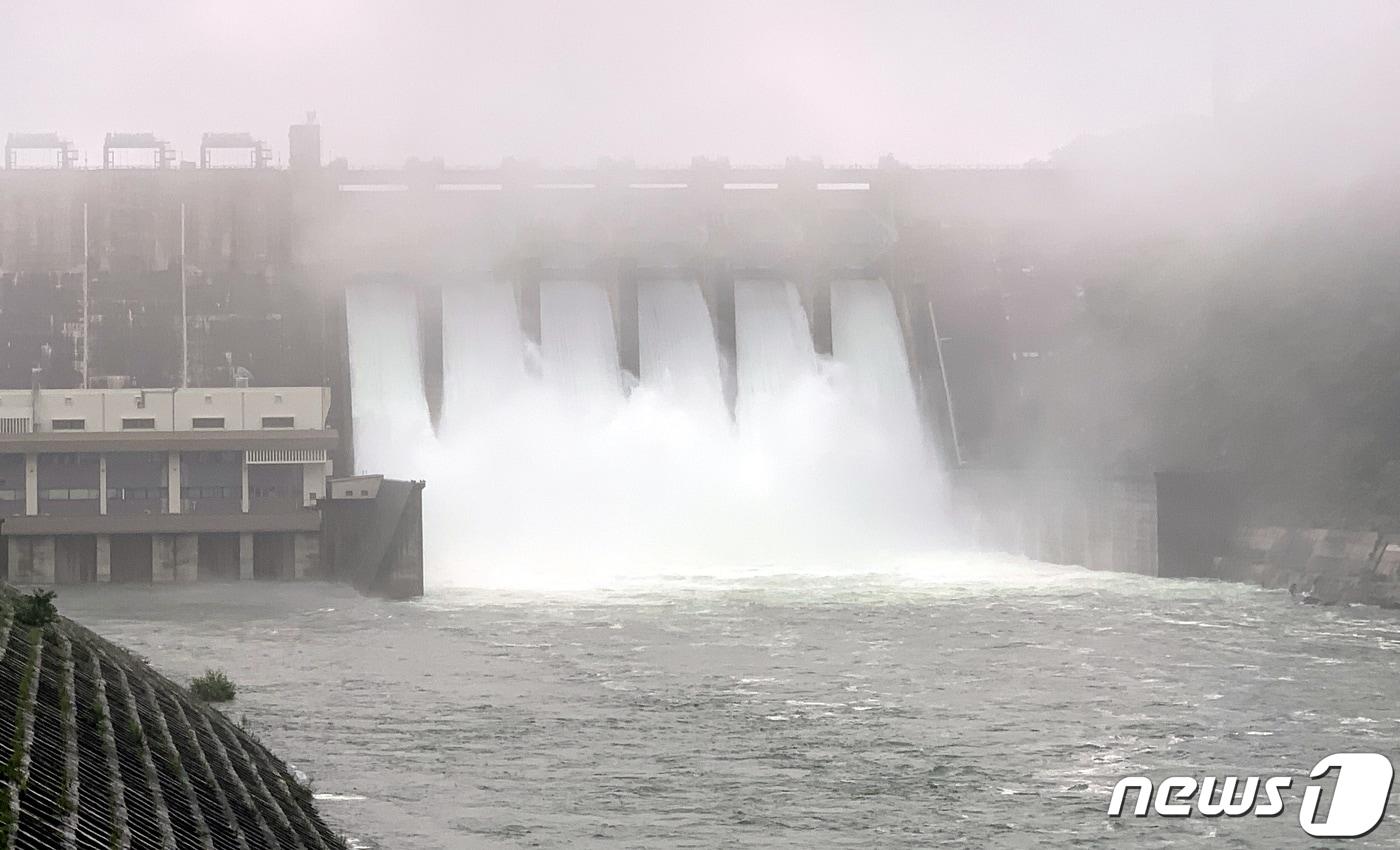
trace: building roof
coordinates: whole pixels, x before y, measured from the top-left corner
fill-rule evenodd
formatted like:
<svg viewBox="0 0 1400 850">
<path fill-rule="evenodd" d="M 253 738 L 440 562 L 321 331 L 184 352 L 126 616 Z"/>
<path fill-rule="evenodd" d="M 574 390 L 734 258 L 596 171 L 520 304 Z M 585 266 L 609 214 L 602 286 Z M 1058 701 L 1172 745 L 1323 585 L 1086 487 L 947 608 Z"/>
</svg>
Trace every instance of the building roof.
<svg viewBox="0 0 1400 850">
<path fill-rule="evenodd" d="M 302 449 L 335 449 L 338 434 L 325 426 L 330 407 L 330 391 L 322 387 L 224 387 L 216 388 L 0 390 L 0 452 L 69 451 L 105 452 L 179 450 Z"/>
</svg>

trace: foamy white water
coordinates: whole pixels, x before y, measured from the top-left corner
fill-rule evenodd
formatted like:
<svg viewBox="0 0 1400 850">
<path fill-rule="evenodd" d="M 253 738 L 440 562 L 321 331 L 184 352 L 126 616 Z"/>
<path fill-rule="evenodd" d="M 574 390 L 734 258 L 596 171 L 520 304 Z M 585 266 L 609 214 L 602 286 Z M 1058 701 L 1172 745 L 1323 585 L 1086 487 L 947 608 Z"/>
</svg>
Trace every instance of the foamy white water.
<svg viewBox="0 0 1400 850">
<path fill-rule="evenodd" d="M 794 404 L 794 396 L 821 393 L 818 359 L 813 345 L 809 323 L 797 290 L 790 282 L 740 280 L 735 283 L 735 326 L 738 390 L 735 416 L 748 437 L 762 439 L 769 430 L 775 439 L 782 439 L 783 432 L 791 433 L 791 415 L 802 412 Z"/>
<path fill-rule="evenodd" d="M 638 291 L 640 374 L 642 386 L 702 419 L 722 420 L 727 417 L 721 372 L 721 361 L 708 308 L 698 284 L 693 281 L 655 281 L 642 284 Z"/>
<path fill-rule="evenodd" d="M 542 360 L 545 378 L 566 397 L 589 409 L 611 407 L 620 397 L 622 387 L 612 309 L 606 291 L 595 283 L 583 281 L 557 281 L 540 284 L 540 316 Z"/>
<path fill-rule="evenodd" d="M 883 282 L 871 280 L 843 280 L 831 284 L 832 356 L 850 371 L 850 400 L 868 410 L 891 417 L 889 421 L 906 427 L 917 422 L 917 403 L 908 365 L 909 361 L 892 293 Z"/>
<path fill-rule="evenodd" d="M 391 477 L 422 479 L 426 474 L 436 443 L 421 376 L 417 310 L 413 290 L 381 284 L 369 284 L 352 287 L 346 294 L 346 305 L 350 359 L 356 472 L 382 473 Z"/>
<path fill-rule="evenodd" d="M 490 411 L 524 387 L 526 375 L 526 349 L 521 332 L 515 292 L 511 284 L 492 282 L 467 283 L 443 289 L 444 396 L 441 430 L 444 435 L 458 433 L 472 422 L 489 415 Z"/>
<path fill-rule="evenodd" d="M 763 281 L 735 287 L 740 394 L 736 422 L 725 407 L 712 321 L 698 286 L 691 282 L 645 282 L 638 293 L 641 382 L 625 394 L 610 305 L 601 286 L 580 282 L 550 283 L 541 288 L 541 369 L 533 370 L 514 299 L 506 288 L 448 294 L 444 309 L 445 409 L 442 426 L 425 461 L 425 528 L 429 584 L 586 589 L 646 576 L 869 571 L 872 560 L 916 564 L 945 534 L 941 475 L 924 442 L 889 294 L 879 283 L 833 301 L 836 319 L 850 363 L 826 361 L 816 356 L 800 299 L 790 283 Z M 377 319 L 379 335 L 353 334 L 352 345 L 393 348 L 386 332 L 407 333 L 411 324 L 391 312 Z M 406 425 L 357 434 L 357 442 L 390 439 Z M 404 404 L 411 425 L 421 402 L 416 396 Z M 378 444 L 368 458 L 406 449 Z M 421 386 L 416 369 L 402 374 L 404 383 Z M 388 368 L 409 370 L 406 358 L 390 358 Z"/>
</svg>

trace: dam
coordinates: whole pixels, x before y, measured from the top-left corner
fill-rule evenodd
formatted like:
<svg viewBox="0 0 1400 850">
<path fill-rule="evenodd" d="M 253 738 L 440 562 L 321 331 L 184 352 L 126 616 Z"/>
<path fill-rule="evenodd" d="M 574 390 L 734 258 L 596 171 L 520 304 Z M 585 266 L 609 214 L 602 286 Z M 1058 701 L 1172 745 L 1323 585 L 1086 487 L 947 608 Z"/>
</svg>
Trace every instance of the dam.
<svg viewBox="0 0 1400 850">
<path fill-rule="evenodd" d="M 265 143 L 241 133 L 207 133 L 197 159 L 187 160 L 154 134 L 108 134 L 99 169 L 82 167 L 60 135 L 11 134 L 0 180 L 0 386 L 17 390 L 231 387 L 323 387 L 325 467 L 338 477 L 369 473 L 437 482 L 423 493 L 428 558 L 496 564 L 499 570 L 557 561 L 564 541 L 588 540 L 599 569 L 620 562 L 845 562 L 875 540 L 913 552 L 967 533 L 964 470 L 1014 466 L 1035 435 L 1006 411 L 1033 399 L 1078 294 L 1058 259 L 1071 236 L 1061 221 L 1083 198 L 1073 174 L 1049 168 L 912 168 L 887 158 L 874 167 L 845 167 L 798 159 L 761 169 L 705 158 L 671 169 L 608 160 L 586 168 L 549 168 L 514 160 L 481 169 L 414 159 L 396 170 L 355 168 L 323 157 L 319 124 L 293 125 L 286 167 L 274 166 Z M 1133 535 L 1110 561 L 1135 551 L 1130 570 L 1156 573 L 1155 538 L 1139 519 L 1095 525 L 1055 519 L 1063 559 L 1086 560 L 1087 534 Z M 232 571 L 251 575 L 246 541 L 231 550 Z M 303 493 L 308 506 L 335 490 L 321 484 Z"/>
</svg>

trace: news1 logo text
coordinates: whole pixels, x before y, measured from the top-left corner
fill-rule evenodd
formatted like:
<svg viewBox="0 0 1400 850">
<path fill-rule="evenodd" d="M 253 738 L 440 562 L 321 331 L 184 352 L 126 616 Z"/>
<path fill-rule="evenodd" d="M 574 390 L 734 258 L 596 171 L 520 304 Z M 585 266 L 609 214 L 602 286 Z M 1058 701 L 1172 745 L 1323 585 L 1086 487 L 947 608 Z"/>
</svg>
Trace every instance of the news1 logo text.
<svg viewBox="0 0 1400 850">
<path fill-rule="evenodd" d="M 1296 777 L 1172 776 L 1155 783 L 1145 776 L 1128 776 L 1115 785 L 1108 806 L 1108 817 L 1123 817 L 1130 794 L 1137 792 L 1129 814 L 1134 817 L 1145 818 L 1151 813 L 1168 818 L 1183 818 L 1198 814 L 1206 818 L 1279 817 L 1287 808 L 1283 792 L 1293 786 Z M 1365 836 L 1377 827 L 1384 816 L 1394 776 L 1393 766 L 1388 757 L 1378 753 L 1335 753 L 1320 760 L 1308 774 L 1312 781 L 1335 775 L 1328 806 L 1322 806 L 1325 786 L 1310 781 L 1304 788 L 1297 822 L 1308 835 L 1321 838 L 1352 838 Z"/>
</svg>

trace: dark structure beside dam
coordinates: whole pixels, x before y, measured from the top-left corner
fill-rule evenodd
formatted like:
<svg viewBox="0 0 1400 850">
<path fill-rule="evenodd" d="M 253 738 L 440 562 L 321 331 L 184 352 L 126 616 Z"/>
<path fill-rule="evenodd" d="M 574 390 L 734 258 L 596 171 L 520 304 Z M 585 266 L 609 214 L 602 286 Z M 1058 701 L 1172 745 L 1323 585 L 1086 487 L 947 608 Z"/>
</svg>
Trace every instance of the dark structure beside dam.
<svg viewBox="0 0 1400 850">
<path fill-rule="evenodd" d="M 35 626 L 22 620 L 23 599 L 7 588 L 0 590 L 0 641 L 4 647 L 0 670 L 0 752 L 7 767 L 0 788 L 0 839 L 6 847 L 46 850 L 130 848 L 238 848 L 242 850 L 340 850 L 347 845 L 318 816 L 311 792 L 277 757 L 221 713 L 192 698 L 186 690 L 156 673 L 142 660 L 65 618 Z"/>
</svg>

